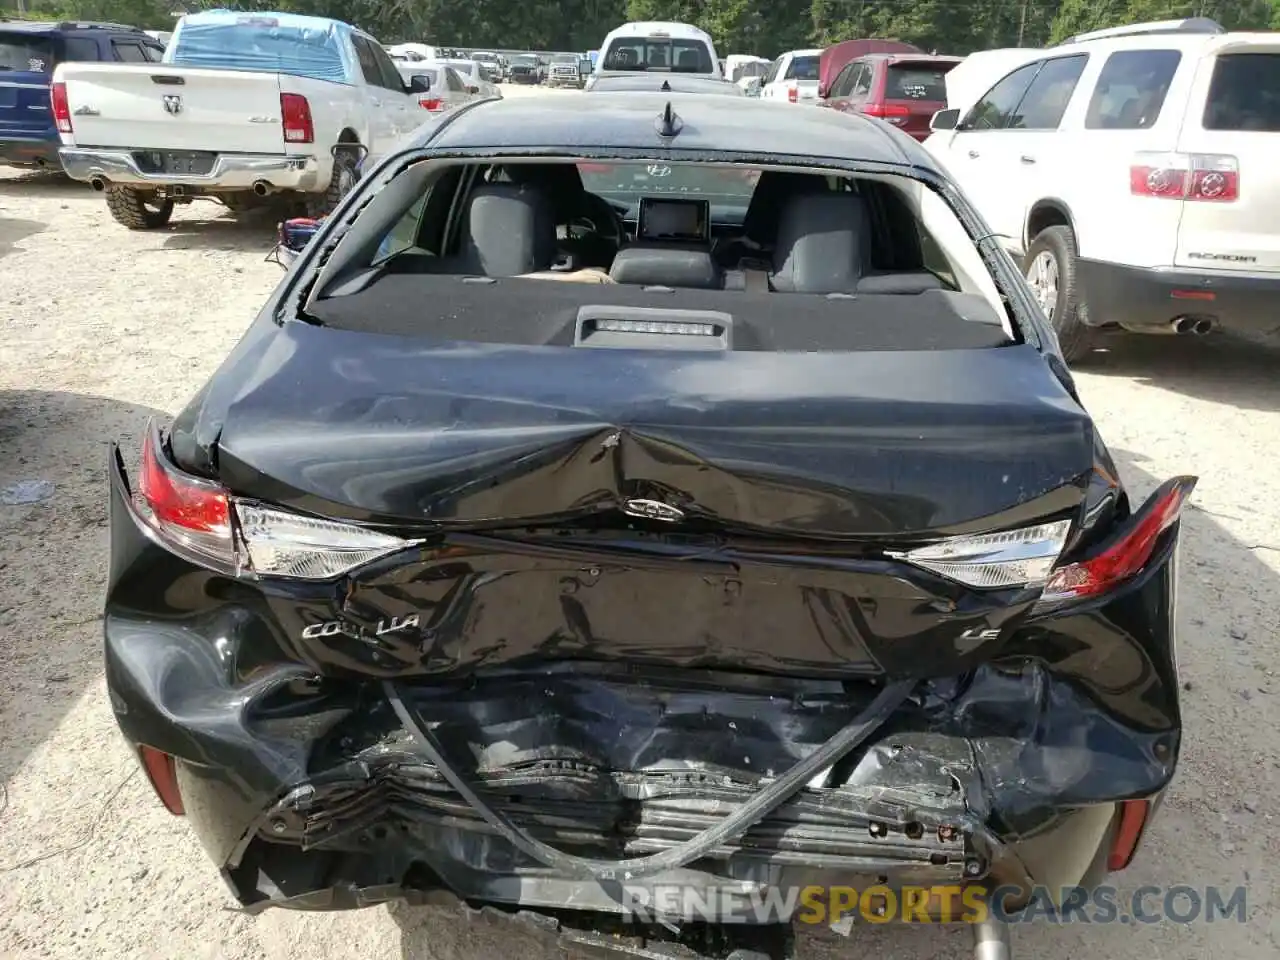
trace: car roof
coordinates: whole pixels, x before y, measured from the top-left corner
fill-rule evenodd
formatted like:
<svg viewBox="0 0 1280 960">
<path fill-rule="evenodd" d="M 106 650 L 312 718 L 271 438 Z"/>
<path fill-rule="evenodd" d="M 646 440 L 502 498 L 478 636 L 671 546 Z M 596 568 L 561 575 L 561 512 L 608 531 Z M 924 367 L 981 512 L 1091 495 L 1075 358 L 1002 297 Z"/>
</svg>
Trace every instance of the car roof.
<svg viewBox="0 0 1280 960">
<path fill-rule="evenodd" d="M 143 29 L 128 25 L 108 22 L 88 21 L 28 21 L 0 20 L 0 30 L 12 33 L 46 34 L 56 32 L 67 32 L 85 30 L 99 30 L 109 32 L 119 32 L 144 34 Z"/>
<path fill-rule="evenodd" d="M 631 74 L 613 74 L 603 75 L 596 80 L 590 91 L 597 96 L 602 92 L 635 91 L 656 93 L 665 92 L 688 94 L 702 93 L 716 95 L 745 96 L 741 88 L 730 81 L 704 75 L 685 75 L 677 73 L 649 73 L 642 72 Z M 661 90 L 665 83 L 667 91 Z"/>
<path fill-rule="evenodd" d="M 705 31 L 691 24 L 675 21 L 632 21 L 617 27 L 606 36 L 606 43 L 610 38 L 641 36 L 665 35 L 678 39 L 701 39 L 710 40 L 710 35 Z"/>
<path fill-rule="evenodd" d="M 728 103 L 723 95 L 632 92 L 592 92 L 588 111 L 577 98 L 549 95 L 479 101 L 454 113 L 445 123 L 423 126 L 406 145 L 436 149 L 585 150 L 608 149 L 661 151 L 667 148 L 721 153 L 772 154 L 917 166 L 938 174 L 939 165 L 918 143 L 875 120 L 831 110 L 811 109 L 745 97 Z M 654 127 L 669 103 L 682 123 L 680 133 L 669 142 L 659 138 Z"/>
</svg>

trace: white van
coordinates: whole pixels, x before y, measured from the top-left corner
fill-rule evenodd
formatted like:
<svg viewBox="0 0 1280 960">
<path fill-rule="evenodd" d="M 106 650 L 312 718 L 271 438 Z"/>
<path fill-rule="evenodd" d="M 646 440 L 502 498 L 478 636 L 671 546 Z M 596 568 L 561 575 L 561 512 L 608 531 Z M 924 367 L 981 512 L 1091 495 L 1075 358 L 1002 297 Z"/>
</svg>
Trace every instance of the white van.
<svg viewBox="0 0 1280 960">
<path fill-rule="evenodd" d="M 720 64 L 711 36 L 693 25 L 675 22 L 632 22 L 619 27 L 607 35 L 600 50 L 591 80 L 605 75 L 632 74 L 639 72 L 675 72 L 724 79 Z"/>
</svg>

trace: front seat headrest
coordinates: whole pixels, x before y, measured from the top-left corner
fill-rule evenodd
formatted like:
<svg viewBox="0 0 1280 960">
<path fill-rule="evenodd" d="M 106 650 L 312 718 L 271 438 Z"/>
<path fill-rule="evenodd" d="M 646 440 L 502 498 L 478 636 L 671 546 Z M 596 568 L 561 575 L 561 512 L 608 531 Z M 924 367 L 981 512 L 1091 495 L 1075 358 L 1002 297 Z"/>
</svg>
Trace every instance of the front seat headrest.
<svg viewBox="0 0 1280 960">
<path fill-rule="evenodd" d="M 554 213 L 549 199 L 543 191 L 530 185 L 510 184 L 489 184 L 474 190 L 469 198 L 463 228 L 461 252 L 469 271 L 490 277 L 510 277 L 549 269 L 557 256 L 557 235 Z"/>
<path fill-rule="evenodd" d="M 829 189 L 824 178 L 819 175 L 771 170 L 765 170 L 760 173 L 743 221 L 743 234 L 758 245 L 770 245 L 775 242 L 781 211 L 792 197 L 804 193 L 827 193 Z"/>
<path fill-rule="evenodd" d="M 773 285 L 776 290 L 803 293 L 853 293 L 870 261 L 870 222 L 863 198 L 850 192 L 794 195 L 782 210 L 773 260 L 774 264 Z"/>
</svg>

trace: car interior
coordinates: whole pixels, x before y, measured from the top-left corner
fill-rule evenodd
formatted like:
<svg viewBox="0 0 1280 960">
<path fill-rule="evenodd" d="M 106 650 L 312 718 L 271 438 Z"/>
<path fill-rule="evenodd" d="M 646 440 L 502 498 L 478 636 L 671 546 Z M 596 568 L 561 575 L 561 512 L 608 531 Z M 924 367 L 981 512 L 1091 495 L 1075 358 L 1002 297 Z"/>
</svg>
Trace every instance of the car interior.
<svg viewBox="0 0 1280 960">
<path fill-rule="evenodd" d="M 586 301 L 641 307 L 709 309 L 730 314 L 753 329 L 759 349 L 823 349 L 818 331 L 855 313 L 878 314 L 909 325 L 909 315 L 947 332 L 933 338 L 941 343 L 981 346 L 1008 341 L 1003 320 L 986 297 L 962 289 L 950 264 L 899 191 L 883 181 L 763 169 L 736 216 L 715 215 L 710 200 L 693 192 L 642 192 L 629 203 L 586 191 L 577 165 L 565 162 L 454 165 L 446 168 L 374 255 L 336 277 L 331 275 L 306 309 L 311 318 L 328 325 L 368 327 L 370 320 L 421 333 L 423 303 L 450 296 L 448 326 L 457 327 L 462 312 L 476 318 L 502 291 L 518 291 L 525 316 L 542 313 L 549 322 Z M 508 326 L 491 318 L 476 326 Z"/>
</svg>

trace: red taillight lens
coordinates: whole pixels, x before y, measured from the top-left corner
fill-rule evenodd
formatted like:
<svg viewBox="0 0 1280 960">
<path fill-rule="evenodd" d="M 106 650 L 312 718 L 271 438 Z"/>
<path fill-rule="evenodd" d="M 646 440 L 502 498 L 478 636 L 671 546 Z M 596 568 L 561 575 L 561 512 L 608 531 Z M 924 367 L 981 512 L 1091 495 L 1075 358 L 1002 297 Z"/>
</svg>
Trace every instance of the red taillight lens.
<svg viewBox="0 0 1280 960">
<path fill-rule="evenodd" d="M 280 100 L 284 138 L 287 143 L 314 143 L 314 127 L 308 100 L 303 95 L 292 93 L 280 93 Z"/>
<path fill-rule="evenodd" d="M 798 87 L 794 86 L 790 86 L 788 89 L 788 100 L 793 103 L 798 102 Z"/>
<path fill-rule="evenodd" d="M 139 513 L 157 535 L 176 551 L 202 563 L 215 562 L 221 565 L 234 564 L 234 553 L 231 530 L 230 504 L 227 492 L 220 485 L 180 472 L 166 461 L 158 429 L 153 422 L 144 439 L 135 503 Z"/>
<path fill-rule="evenodd" d="M 1108 871 L 1122 870 L 1130 865 L 1136 852 L 1150 812 L 1150 806 L 1147 800 L 1129 800 L 1121 803 L 1119 824 L 1108 855 Z"/>
<path fill-rule="evenodd" d="M 880 118 L 901 117 L 906 117 L 910 115 L 910 109 L 904 105 L 876 103 L 864 103 L 860 111 L 866 115 Z"/>
<path fill-rule="evenodd" d="M 57 129 L 61 133 L 72 133 L 73 129 L 65 82 L 54 82 L 51 87 L 51 106 Z"/>
<path fill-rule="evenodd" d="M 1062 567 L 1054 571 L 1044 589 L 1042 600 L 1050 602 L 1094 596 L 1107 592 L 1141 571 L 1150 559 L 1160 536 L 1178 521 L 1183 506 L 1195 486 L 1196 478 L 1180 477 L 1169 481 L 1152 495 L 1127 528 L 1114 540 L 1094 556 Z"/>
<path fill-rule="evenodd" d="M 442 101 L 437 98 L 423 98 L 419 100 L 420 107 L 432 112 L 439 112 L 442 108 Z"/>
<path fill-rule="evenodd" d="M 143 746 L 139 748 L 140 759 L 146 774 L 157 796 L 172 815 L 183 816 L 185 811 L 176 776 L 176 765 L 173 757 L 151 747 Z"/>
<path fill-rule="evenodd" d="M 1202 154 L 1151 153 L 1135 155 L 1129 171 L 1131 194 L 1139 196 L 1209 202 L 1233 202 L 1239 198 L 1240 182 L 1238 162 L 1234 156 Z"/>
</svg>

